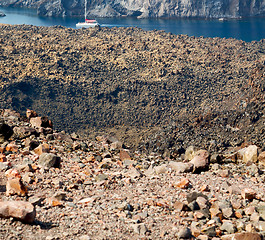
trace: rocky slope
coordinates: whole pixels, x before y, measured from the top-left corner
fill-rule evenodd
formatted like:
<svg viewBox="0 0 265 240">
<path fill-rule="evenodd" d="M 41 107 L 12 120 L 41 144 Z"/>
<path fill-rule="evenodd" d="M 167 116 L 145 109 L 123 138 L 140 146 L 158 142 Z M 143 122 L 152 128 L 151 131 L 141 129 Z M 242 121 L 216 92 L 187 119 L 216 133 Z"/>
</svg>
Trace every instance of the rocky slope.
<svg viewBox="0 0 265 240">
<path fill-rule="evenodd" d="M 165 0 L 144 1 L 136 0 L 115 1 L 103 0 L 97 1 L 88 1 L 88 12 L 89 16 L 102 17 L 134 16 L 147 18 L 148 17 L 192 17 L 215 18 L 225 17 L 226 18 L 233 18 L 251 16 L 262 16 L 265 12 L 265 4 L 264 0 L 253 0 L 249 1 L 245 0 L 228 0 L 230 1 L 220 0 L 216 1 L 212 0 L 202 0 L 198 1 L 190 0 L 186 1 L 182 0 L 175 1 Z M 2 0 L 0 6 L 9 6 L 24 7 L 37 8 L 40 15 L 49 16 L 82 16 L 84 9 L 84 0 L 59 0 L 46 1 L 40 0 Z"/>
<path fill-rule="evenodd" d="M 170 239 L 232 240 L 230 239 L 261 240 L 265 234 L 265 210 L 264 177 L 265 153 L 255 145 L 230 149 L 231 153 L 223 156 L 190 146 L 183 150 L 182 159 L 175 158 L 171 160 L 159 154 L 142 154 L 125 149 L 123 144 L 113 136 L 97 136 L 93 142 L 81 138 L 76 134 L 70 135 L 52 130 L 53 123 L 46 117 L 40 117 L 33 111 L 27 109 L 26 116 L 7 109 L 2 109 L 0 127 L 0 222 L 1 226 L 0 239 L 78 239 L 82 240 L 97 239 Z"/>
<path fill-rule="evenodd" d="M 189 139 L 195 139 L 200 144 L 215 141 L 215 151 L 223 145 L 232 145 L 248 141 L 253 142 L 261 147 L 263 143 L 264 125 L 263 91 L 264 87 L 264 41 L 248 43 L 238 40 L 214 38 L 198 38 L 183 36 L 177 36 L 157 31 L 148 32 L 135 28 L 100 28 L 77 30 L 58 27 L 53 28 L 26 26 L 18 26 L 0 25 L 0 31 L 0 81 L 1 85 L 0 108 L 12 108 L 22 113 L 28 108 L 36 109 L 40 113 L 55 119 L 55 128 L 59 130 L 76 131 L 92 134 L 100 130 L 111 132 L 124 138 L 128 146 L 136 145 L 157 128 L 161 128 L 159 135 L 167 136 L 166 149 L 171 148 L 173 153 L 180 147 L 188 144 Z M 156 148 L 156 134 L 147 141 L 151 148 Z M 228 138 L 226 132 L 232 132 L 238 140 Z M 180 146 L 173 139 L 181 139 Z M 164 147 L 160 146 L 160 151 L 165 151 Z M 196 131 L 197 137 L 191 138 Z M 203 136 L 201 129 L 206 129 Z M 146 145 L 140 144 L 143 149 Z M 172 139 L 173 145 L 168 139 Z M 168 126 L 167 130 L 162 128 Z"/>
</svg>

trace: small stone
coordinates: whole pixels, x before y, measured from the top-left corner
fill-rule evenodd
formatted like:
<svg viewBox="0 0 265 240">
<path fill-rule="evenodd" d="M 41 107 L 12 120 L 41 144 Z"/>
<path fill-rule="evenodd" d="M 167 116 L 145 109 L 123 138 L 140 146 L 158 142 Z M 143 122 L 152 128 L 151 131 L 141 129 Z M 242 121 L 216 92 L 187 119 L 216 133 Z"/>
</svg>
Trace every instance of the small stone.
<svg viewBox="0 0 265 240">
<path fill-rule="evenodd" d="M 250 220 L 254 222 L 258 222 L 260 219 L 260 217 L 258 213 L 256 212 L 255 212 L 250 216 Z"/>
<path fill-rule="evenodd" d="M 160 174 L 165 173 L 169 170 L 168 169 L 166 164 L 162 164 L 164 165 L 154 167 L 154 171 L 157 172 L 155 173 L 159 175 Z"/>
<path fill-rule="evenodd" d="M 259 215 L 262 219 L 263 220 L 265 221 L 265 205 L 259 204 L 260 205 L 256 206 L 256 209 L 259 214 Z"/>
<path fill-rule="evenodd" d="M 131 226 L 135 233 L 139 234 L 140 236 L 144 236 L 147 232 L 148 230 L 145 224 L 143 223 L 139 223 L 141 224 L 135 224 L 131 225 Z"/>
<path fill-rule="evenodd" d="M 104 181 L 108 179 L 108 175 L 106 174 L 98 174 L 95 178 L 96 181 Z"/>
<path fill-rule="evenodd" d="M 66 193 L 64 192 L 58 192 L 54 194 L 53 197 L 54 198 L 60 201 L 65 200 L 66 200 Z"/>
<path fill-rule="evenodd" d="M 133 167 L 131 167 L 129 171 L 127 171 L 124 175 L 133 179 L 138 178 L 143 176 L 143 174 L 137 169 Z"/>
<path fill-rule="evenodd" d="M 50 153 L 42 153 L 39 158 L 39 162 L 38 162 L 41 166 L 49 168 L 53 167 L 58 168 L 60 167 L 60 163 L 61 161 L 60 157 L 54 154 Z"/>
<path fill-rule="evenodd" d="M 179 211 L 187 211 L 189 209 L 187 205 L 179 201 L 176 201 L 173 205 L 174 209 L 178 210 Z"/>
<path fill-rule="evenodd" d="M 170 161 L 172 162 L 169 162 L 169 168 L 173 169 L 172 170 L 177 172 L 178 173 L 182 173 L 191 172 L 193 169 L 193 164 L 189 163 L 177 162 Z"/>
<path fill-rule="evenodd" d="M 256 163 L 258 158 L 258 147 L 255 145 L 251 145 L 238 151 L 238 155 L 239 159 L 241 159 L 246 163 L 250 162 L 252 163 Z"/>
<path fill-rule="evenodd" d="M 203 228 L 202 231 L 204 234 L 210 237 L 215 237 L 216 235 L 216 227 L 215 226 L 211 226 L 209 227 Z"/>
<path fill-rule="evenodd" d="M 49 145 L 45 143 L 43 144 L 42 144 L 35 148 L 34 151 L 36 154 L 40 156 L 41 154 L 45 153 L 49 153 L 50 149 Z"/>
<path fill-rule="evenodd" d="M 190 187 L 191 185 L 190 181 L 188 181 L 190 180 L 186 178 L 182 178 L 179 183 L 174 184 L 174 186 L 182 189 L 186 189 Z"/>
<path fill-rule="evenodd" d="M 190 239 L 192 237 L 192 233 L 190 229 L 190 228 L 185 227 L 185 228 L 180 229 L 180 231 L 178 233 L 178 238 L 181 239 Z"/>
<path fill-rule="evenodd" d="M 20 220 L 27 223 L 32 223 L 35 219 L 36 215 L 36 211 L 34 206 L 30 203 L 29 202 L 17 201 L 8 201 L 6 202 L 0 202 L 0 216 L 4 218 L 8 218 L 12 217 L 16 219 Z"/>
<path fill-rule="evenodd" d="M 207 240 L 210 238 L 206 235 L 200 235 L 195 239 L 200 240 Z"/>
<path fill-rule="evenodd" d="M 46 201 L 50 206 L 54 207 L 58 206 L 62 206 L 64 204 L 62 202 L 57 199 L 53 197 L 49 198 L 47 198 Z"/>
<path fill-rule="evenodd" d="M 254 206 L 250 206 L 248 207 L 244 210 L 245 214 L 249 216 L 253 214 L 255 211 L 255 207 Z"/>
<path fill-rule="evenodd" d="M 119 153 L 120 159 L 121 161 L 130 160 L 132 160 L 130 156 L 128 151 L 122 149 L 121 151 L 120 149 L 120 155 Z"/>
<path fill-rule="evenodd" d="M 89 198 L 85 198 L 77 202 L 80 204 L 88 204 L 93 202 L 97 199 L 94 197 L 87 197 Z"/>
<path fill-rule="evenodd" d="M 259 164 L 263 165 L 264 167 L 265 163 L 265 151 L 264 151 L 260 153 L 258 157 L 258 160 Z"/>
<path fill-rule="evenodd" d="M 217 163 L 215 163 L 211 165 L 211 169 L 214 171 L 218 171 L 220 169 L 220 165 Z"/>
<path fill-rule="evenodd" d="M 235 211 L 235 213 L 234 213 L 236 218 L 240 219 L 243 218 L 242 213 L 239 211 Z"/>
<path fill-rule="evenodd" d="M 254 227 L 252 223 L 250 223 L 246 225 L 245 230 L 248 232 L 254 232 L 255 231 Z"/>
<path fill-rule="evenodd" d="M 197 197 L 196 201 L 198 204 L 200 208 L 200 209 L 204 209 L 208 208 L 209 202 L 208 204 L 208 200 L 203 197 L 199 196 L 200 197 Z"/>
<path fill-rule="evenodd" d="M 228 219 L 232 217 L 234 214 L 233 208 L 232 207 L 228 207 L 226 208 L 222 208 L 221 211 L 222 211 L 223 217 Z"/>
<path fill-rule="evenodd" d="M 241 194 L 244 199 L 253 200 L 256 196 L 256 192 L 253 190 L 249 188 L 246 188 L 242 190 Z"/>
<path fill-rule="evenodd" d="M 221 177 L 225 178 L 229 177 L 230 173 L 228 169 L 222 170 L 220 169 L 218 172 L 218 173 Z"/>
<path fill-rule="evenodd" d="M 21 179 L 22 178 L 9 178 L 6 185 L 6 195 L 8 196 L 13 195 L 26 196 L 28 191 L 27 190 L 26 186 L 23 183 Z"/>
<path fill-rule="evenodd" d="M 235 233 L 236 231 L 236 229 L 232 222 L 228 221 L 224 221 L 220 228 L 221 230 L 227 232 L 229 234 Z"/>
<path fill-rule="evenodd" d="M 197 199 L 198 197 L 202 197 L 206 199 L 207 200 L 208 199 L 207 196 L 202 193 L 194 192 L 187 194 L 187 199 L 188 203 L 189 203 Z"/>
<path fill-rule="evenodd" d="M 9 169 L 10 165 L 10 163 L 8 162 L 0 162 L 0 169 L 1 171 L 5 171 Z"/>
<path fill-rule="evenodd" d="M 210 192 L 210 188 L 209 185 L 203 185 L 200 190 L 202 192 Z"/>
<path fill-rule="evenodd" d="M 259 230 L 260 232 L 264 232 L 265 230 L 265 221 L 256 221 L 255 224 L 255 228 Z"/>
</svg>

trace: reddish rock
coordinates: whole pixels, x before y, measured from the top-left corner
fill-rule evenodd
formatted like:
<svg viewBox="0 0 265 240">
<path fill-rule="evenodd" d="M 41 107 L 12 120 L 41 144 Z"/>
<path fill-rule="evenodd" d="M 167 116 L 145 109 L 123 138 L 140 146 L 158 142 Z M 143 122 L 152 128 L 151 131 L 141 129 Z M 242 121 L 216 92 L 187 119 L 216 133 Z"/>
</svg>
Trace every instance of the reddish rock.
<svg viewBox="0 0 265 240">
<path fill-rule="evenodd" d="M 17 169 L 10 169 L 5 172 L 5 176 L 8 178 L 21 178 L 21 176 L 18 171 Z"/>
<path fill-rule="evenodd" d="M 203 170 L 207 168 L 209 164 L 209 155 L 208 151 L 204 150 L 200 150 L 195 153 L 195 157 L 189 162 L 192 163 L 194 166 L 194 171 L 199 170 Z"/>
<path fill-rule="evenodd" d="M 44 153 L 48 153 L 50 152 L 50 148 L 48 144 L 45 143 L 38 146 L 38 147 L 33 150 L 36 154 L 40 156 L 40 155 Z"/>
<path fill-rule="evenodd" d="M 34 117 L 38 117 L 38 115 L 35 111 L 28 109 L 27 109 L 26 113 L 26 117 L 29 119 Z"/>
<path fill-rule="evenodd" d="M 7 161 L 6 156 L 5 154 L 0 154 L 0 162 L 6 162 Z"/>
<path fill-rule="evenodd" d="M 34 117 L 30 119 L 30 123 L 31 123 L 33 127 L 40 128 L 42 127 L 47 128 L 52 128 L 53 126 L 51 121 L 50 120 L 49 121 L 47 117 Z"/>
<path fill-rule="evenodd" d="M 58 206 L 62 206 L 64 204 L 62 202 L 57 199 L 53 197 L 46 199 L 47 203 L 51 206 L 54 207 Z"/>
<path fill-rule="evenodd" d="M 0 216 L 4 218 L 8 218 L 12 217 L 19 220 L 27 223 L 31 223 L 34 222 L 36 216 L 36 212 L 35 208 L 32 204 L 28 202 L 18 201 L 9 201 L 5 202 L 0 202 Z"/>
<path fill-rule="evenodd" d="M 124 150 L 120 150 L 120 155 L 119 153 L 120 159 L 121 161 L 130 160 L 131 160 L 131 158 L 128 152 L 129 151 Z"/>
<path fill-rule="evenodd" d="M 208 185 L 203 185 L 200 190 L 202 192 L 210 192 L 210 189 Z"/>
<path fill-rule="evenodd" d="M 27 194 L 27 189 L 25 185 L 23 183 L 21 179 L 22 178 L 9 178 L 6 185 L 6 195 L 8 196 L 13 195 L 26 196 Z"/>
<path fill-rule="evenodd" d="M 182 178 L 179 183 L 174 184 L 174 186 L 182 189 L 186 189 L 190 186 L 190 182 L 189 179 L 185 178 Z"/>
<path fill-rule="evenodd" d="M 11 143 L 6 146 L 6 151 L 12 152 L 16 152 L 14 153 L 18 152 L 19 147 L 16 145 Z"/>
<path fill-rule="evenodd" d="M 182 202 L 178 201 L 176 201 L 173 205 L 174 209 L 178 210 L 179 211 L 184 211 L 188 210 L 188 206 Z"/>
</svg>

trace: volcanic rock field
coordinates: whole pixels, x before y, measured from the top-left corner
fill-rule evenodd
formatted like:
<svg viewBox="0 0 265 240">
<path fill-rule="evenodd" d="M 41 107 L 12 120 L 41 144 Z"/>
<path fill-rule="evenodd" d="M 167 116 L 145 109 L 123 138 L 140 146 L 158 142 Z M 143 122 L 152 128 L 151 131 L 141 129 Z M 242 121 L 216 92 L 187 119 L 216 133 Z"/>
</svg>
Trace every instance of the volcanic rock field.
<svg viewBox="0 0 265 240">
<path fill-rule="evenodd" d="M 161 31 L 146 31 L 136 28 L 97 28 L 75 30 L 62 27 L 40 27 L 24 25 L 0 25 L 0 139 L 0 239 L 207 239 L 251 239 L 263 239 L 265 228 L 265 215 L 264 170 L 265 160 L 264 89 L 265 41 L 248 42 L 232 39 L 193 37 L 172 34 Z"/>
</svg>

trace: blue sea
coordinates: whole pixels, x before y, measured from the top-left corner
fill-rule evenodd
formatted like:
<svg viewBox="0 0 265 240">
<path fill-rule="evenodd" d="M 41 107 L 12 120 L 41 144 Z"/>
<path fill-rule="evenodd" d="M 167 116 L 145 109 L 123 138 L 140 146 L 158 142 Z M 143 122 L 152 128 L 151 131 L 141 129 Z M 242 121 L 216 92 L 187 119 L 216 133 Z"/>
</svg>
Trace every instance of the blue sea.
<svg viewBox="0 0 265 240">
<path fill-rule="evenodd" d="M 249 18 L 235 19 L 220 21 L 217 19 L 208 20 L 202 19 L 148 19 L 126 18 L 96 18 L 102 27 L 138 27 L 147 30 L 163 30 L 166 32 L 170 32 L 174 34 L 184 34 L 190 36 L 201 37 L 199 36 L 209 37 L 234 38 L 249 42 L 254 41 L 258 41 L 265 38 L 265 17 Z M 65 18 L 51 17 L 53 18 L 37 16 L 36 10 L 11 8 L 0 8 L 6 15 L 6 17 L 0 17 L 0 23 L 11 24 L 26 24 L 40 26 L 52 26 L 59 25 L 71 28 L 76 28 L 75 24 L 84 19 L 78 18 Z"/>
</svg>

